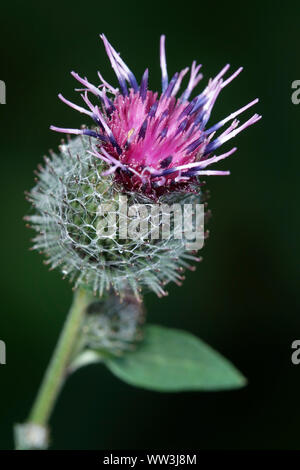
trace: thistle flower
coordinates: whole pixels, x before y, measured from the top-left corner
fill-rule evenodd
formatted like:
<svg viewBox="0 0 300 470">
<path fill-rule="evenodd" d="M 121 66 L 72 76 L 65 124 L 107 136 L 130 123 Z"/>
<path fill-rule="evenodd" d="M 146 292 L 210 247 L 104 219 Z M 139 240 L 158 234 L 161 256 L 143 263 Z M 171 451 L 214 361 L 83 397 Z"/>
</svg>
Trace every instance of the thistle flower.
<svg viewBox="0 0 300 470">
<path fill-rule="evenodd" d="M 218 156 L 213 153 L 224 143 L 261 118 L 256 114 L 239 127 L 236 117 L 256 103 L 256 99 L 211 127 L 207 126 L 213 106 L 221 90 L 240 73 L 241 68 L 224 80 L 229 65 L 225 66 L 217 76 L 209 81 L 203 92 L 190 100 L 191 94 L 201 79 L 200 66 L 193 62 L 187 86 L 180 97 L 176 98 L 188 68 L 168 79 L 165 51 L 165 36 L 160 40 L 160 62 L 162 73 L 162 94 L 148 90 L 148 69 L 144 72 L 140 85 L 133 74 L 103 34 L 105 48 L 120 85 L 119 90 L 107 83 L 99 73 L 100 85 L 96 87 L 73 71 L 72 75 L 84 86 L 80 90 L 86 109 L 59 96 L 61 100 L 76 110 L 89 116 L 95 121 L 92 128 L 70 129 L 51 126 L 53 130 L 69 134 L 67 143 L 63 140 L 58 152 L 50 151 L 50 157 L 44 157 L 45 165 L 38 165 L 36 185 L 27 195 L 34 212 L 25 218 L 37 233 L 32 248 L 44 254 L 50 269 L 58 268 L 74 285 L 74 299 L 54 353 L 27 422 L 15 427 L 16 449 L 46 449 L 49 442 L 47 424 L 56 399 L 66 377 L 79 367 L 101 361 L 118 377 L 130 384 L 157 391 L 221 390 L 245 385 L 245 379 L 230 363 L 189 333 L 150 325 L 143 336 L 145 312 L 141 302 L 141 291 L 146 288 L 161 296 L 166 294 L 165 285 L 172 281 L 181 286 L 184 269 L 195 270 L 193 263 L 201 260 L 196 256 L 205 236 L 204 199 L 201 177 L 205 175 L 227 175 L 229 171 L 207 170 L 208 166 L 232 155 L 236 147 Z M 228 122 L 233 121 L 217 138 L 214 134 Z M 98 105 L 91 102 L 91 94 L 98 98 Z M 190 235 L 195 236 L 196 245 L 190 242 Z M 103 298 L 95 300 L 90 291 Z M 136 348 L 143 339 L 142 349 Z M 71 140 L 69 133 L 77 136 Z"/>
<path fill-rule="evenodd" d="M 139 191 L 153 198 L 170 191 L 193 191 L 200 175 L 228 175 L 229 171 L 207 170 L 208 166 L 228 157 L 236 151 L 236 147 L 218 156 L 213 154 L 217 149 L 244 129 L 258 121 L 262 117 L 256 114 L 240 126 L 236 117 L 258 102 L 257 98 L 211 127 L 207 128 L 212 109 L 220 92 L 242 71 L 242 66 L 226 79 L 223 78 L 230 66 L 226 65 L 215 78 L 211 79 L 205 89 L 190 100 L 191 94 L 202 78 L 199 65 L 192 63 L 188 84 L 179 98 L 176 98 L 184 77 L 188 72 L 188 67 L 176 73 L 169 81 L 168 77 L 165 50 L 165 36 L 161 36 L 160 45 L 160 63 L 162 74 L 162 92 L 160 96 L 155 92 L 148 90 L 148 69 L 146 69 L 139 85 L 137 79 L 103 34 L 101 36 L 108 56 L 121 88 L 115 88 L 106 82 L 99 72 L 100 85 L 96 86 L 72 71 L 73 76 L 84 88 L 79 90 L 86 107 L 81 107 L 69 101 L 59 94 L 59 98 L 74 109 L 91 117 L 95 121 L 96 129 L 70 129 L 51 126 L 52 130 L 72 134 L 81 134 L 90 136 L 96 140 L 92 152 L 94 156 L 104 161 L 109 166 L 105 174 L 113 174 L 117 182 L 121 183 L 126 191 Z M 231 120 L 228 128 L 216 138 L 215 133 Z M 98 100 L 98 104 L 93 104 L 90 100 L 90 95 L 94 95 Z"/>
<path fill-rule="evenodd" d="M 103 34 L 102 37 L 105 48 L 120 85 L 119 90 L 107 83 L 99 72 L 100 85 L 96 87 L 73 71 L 72 75 L 84 86 L 80 90 L 86 108 L 75 105 L 59 94 L 61 100 L 76 110 L 91 117 L 95 124 L 93 128 L 69 129 L 50 126 L 53 130 L 79 136 L 61 145 L 59 154 L 52 152 L 50 158 L 45 158 L 46 165 L 39 167 L 37 183 L 28 196 L 36 212 L 26 218 L 38 233 L 34 240 L 33 248 L 47 255 L 46 263 L 52 268 L 60 267 L 63 275 L 69 277 L 75 288 L 81 285 L 88 287 L 101 296 L 105 290 L 113 289 L 119 295 L 131 289 L 138 299 L 142 288 L 146 287 L 160 296 L 166 294 L 164 286 L 172 281 L 180 285 L 183 279 L 182 273 L 186 268 L 194 270 L 191 262 L 200 261 L 195 252 L 187 250 L 185 237 L 176 237 L 171 229 L 165 238 L 152 237 L 153 233 L 164 228 L 163 218 L 152 220 L 146 231 L 137 233 L 135 237 L 122 237 L 119 232 L 104 236 L 102 228 L 111 227 L 114 214 L 130 225 L 131 220 L 127 212 L 120 215 L 120 195 L 126 195 L 132 208 L 141 203 L 150 209 L 153 203 L 177 204 L 182 207 L 188 204 L 193 208 L 205 199 L 199 177 L 206 175 L 227 175 L 229 171 L 207 170 L 208 166 L 231 155 L 236 147 L 216 157 L 214 151 L 241 131 L 259 120 L 260 116 L 256 114 L 239 127 L 236 117 L 256 103 L 256 99 L 213 126 L 206 128 L 212 109 L 219 92 L 240 73 L 241 68 L 224 80 L 229 65 L 225 66 L 215 78 L 210 80 L 203 92 L 190 100 L 190 96 L 202 77 L 199 71 L 201 66 L 193 62 L 187 86 L 179 98 L 175 98 L 188 68 L 168 79 L 165 52 L 165 36 L 160 37 L 160 61 L 162 73 L 162 94 L 148 90 L 148 70 L 146 69 L 139 86 L 135 77 Z M 229 127 L 216 138 L 214 133 L 231 120 Z M 104 214 L 99 210 L 99 205 L 110 204 L 108 213 Z M 91 104 L 91 94 L 98 98 L 98 104 Z M 196 221 L 190 220 L 190 229 L 194 230 Z M 139 223 L 149 216 L 139 216 Z"/>
</svg>

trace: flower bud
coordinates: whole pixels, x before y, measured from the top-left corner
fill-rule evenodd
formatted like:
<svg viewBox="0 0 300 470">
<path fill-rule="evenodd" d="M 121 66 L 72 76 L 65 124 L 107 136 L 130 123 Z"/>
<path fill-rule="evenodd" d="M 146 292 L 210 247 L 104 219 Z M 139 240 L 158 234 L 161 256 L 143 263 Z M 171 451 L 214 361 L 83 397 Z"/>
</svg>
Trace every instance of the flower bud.
<svg viewBox="0 0 300 470">
<path fill-rule="evenodd" d="M 105 351 L 115 355 L 120 355 L 129 350 L 134 350 L 136 346 L 143 338 L 143 332 L 142 328 L 145 320 L 145 314 L 143 304 L 136 299 L 129 291 L 125 291 L 122 301 L 116 295 L 109 295 L 104 299 L 90 305 L 83 325 L 82 344 L 83 349 L 100 351 L 101 352 Z"/>
</svg>

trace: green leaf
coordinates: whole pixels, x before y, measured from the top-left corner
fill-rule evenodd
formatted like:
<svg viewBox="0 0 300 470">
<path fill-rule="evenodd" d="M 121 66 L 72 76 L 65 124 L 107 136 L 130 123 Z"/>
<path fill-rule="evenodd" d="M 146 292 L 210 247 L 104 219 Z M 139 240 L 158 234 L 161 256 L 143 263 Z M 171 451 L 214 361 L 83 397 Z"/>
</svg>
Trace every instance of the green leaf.
<svg viewBox="0 0 300 470">
<path fill-rule="evenodd" d="M 111 357 L 103 360 L 107 366 L 117 377 L 130 384 L 144 388 L 163 392 L 200 390 L 205 391 L 213 391 L 231 389 L 241 387 L 246 384 L 246 380 L 240 372 L 226 359 L 198 338 L 187 332 L 154 325 L 148 325 L 145 330 L 145 338 L 136 351 L 128 353 L 120 358 Z"/>
</svg>

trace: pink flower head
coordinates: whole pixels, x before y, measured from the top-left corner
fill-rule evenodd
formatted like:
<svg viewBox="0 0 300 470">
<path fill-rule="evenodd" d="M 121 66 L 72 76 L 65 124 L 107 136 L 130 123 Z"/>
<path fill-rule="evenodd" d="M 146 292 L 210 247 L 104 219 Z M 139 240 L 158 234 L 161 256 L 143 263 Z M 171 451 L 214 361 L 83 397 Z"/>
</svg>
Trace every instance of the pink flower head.
<svg viewBox="0 0 300 470">
<path fill-rule="evenodd" d="M 259 120 L 262 116 L 255 114 L 240 127 L 237 116 L 258 102 L 257 98 L 208 129 L 207 126 L 213 106 L 221 90 L 226 86 L 242 71 L 241 67 L 226 79 L 223 78 L 230 66 L 226 65 L 215 78 L 209 80 L 208 84 L 202 92 L 190 100 L 191 93 L 203 77 L 199 71 L 202 66 L 193 61 L 187 86 L 179 98 L 177 96 L 183 80 L 190 68 L 183 69 L 169 80 L 167 70 L 165 51 L 165 35 L 160 38 L 160 63 L 162 74 L 162 94 L 148 90 L 148 69 L 146 69 L 139 85 L 134 75 L 105 37 L 101 35 L 106 51 L 119 82 L 120 88 L 114 88 L 104 80 L 99 72 L 100 85 L 96 87 L 73 71 L 72 75 L 84 86 L 79 90 L 87 108 L 81 107 L 67 100 L 60 93 L 59 98 L 65 103 L 80 112 L 89 115 L 96 124 L 96 129 L 68 129 L 51 126 L 52 130 L 72 134 L 82 134 L 96 138 L 92 154 L 108 163 L 106 174 L 114 173 L 116 179 L 128 191 L 141 191 L 154 198 L 165 192 L 176 190 L 192 191 L 200 175 L 228 175 L 228 171 L 207 170 L 208 166 L 235 153 L 236 147 L 218 156 L 213 153 L 222 145 L 241 131 Z M 219 136 L 214 134 L 229 121 L 233 121 Z M 98 104 L 93 104 L 90 100 L 91 93 L 98 99 Z"/>
</svg>

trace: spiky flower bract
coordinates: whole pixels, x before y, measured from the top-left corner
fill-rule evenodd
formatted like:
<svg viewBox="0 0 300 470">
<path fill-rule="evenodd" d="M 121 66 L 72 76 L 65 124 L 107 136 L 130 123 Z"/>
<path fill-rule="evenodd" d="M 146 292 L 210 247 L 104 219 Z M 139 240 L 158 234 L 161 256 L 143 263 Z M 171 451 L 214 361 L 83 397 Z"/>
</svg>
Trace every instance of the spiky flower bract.
<svg viewBox="0 0 300 470">
<path fill-rule="evenodd" d="M 25 218 L 38 233 L 34 240 L 33 248 L 45 254 L 48 259 L 44 262 L 52 268 L 60 267 L 64 276 L 68 276 L 75 286 L 84 285 L 89 287 L 97 294 L 101 296 L 105 290 L 112 288 L 120 294 L 129 286 L 138 298 L 141 287 L 146 287 L 160 295 L 165 295 L 164 285 L 171 281 L 179 284 L 182 279 L 182 269 L 190 267 L 190 261 L 200 260 L 191 251 L 187 252 L 184 239 L 175 239 L 172 230 L 168 238 L 152 239 L 151 233 L 161 226 L 163 221 L 159 220 L 156 227 L 149 223 L 148 230 L 143 236 L 121 239 L 118 233 L 106 236 L 101 229 L 110 225 L 113 214 L 120 217 L 119 196 L 125 193 L 120 185 L 113 183 L 113 175 L 103 175 L 105 163 L 94 158 L 90 151 L 91 147 L 90 137 L 80 136 L 60 146 L 60 154 L 52 153 L 50 159 L 46 158 L 46 166 L 39 168 L 37 185 L 32 189 L 28 196 L 34 207 L 36 213 Z M 172 203 L 172 199 L 180 204 L 200 202 L 200 195 L 192 193 L 174 193 L 160 197 L 162 202 Z M 142 203 L 150 209 L 154 201 L 142 193 L 127 193 L 129 207 Z M 101 215 L 99 206 L 109 204 L 109 213 Z M 128 225 L 133 221 L 125 212 L 123 217 Z"/>
</svg>

